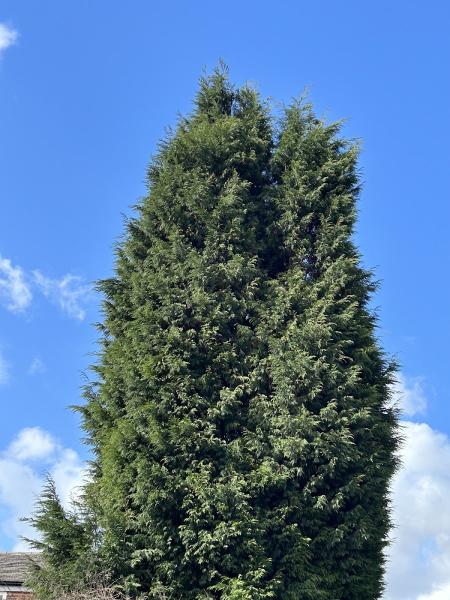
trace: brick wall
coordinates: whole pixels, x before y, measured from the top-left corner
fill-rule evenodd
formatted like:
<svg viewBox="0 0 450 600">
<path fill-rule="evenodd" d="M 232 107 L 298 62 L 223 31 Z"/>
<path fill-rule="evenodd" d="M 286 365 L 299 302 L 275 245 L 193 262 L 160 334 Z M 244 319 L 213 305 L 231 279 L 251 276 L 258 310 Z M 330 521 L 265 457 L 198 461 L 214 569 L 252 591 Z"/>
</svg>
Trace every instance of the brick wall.
<svg viewBox="0 0 450 600">
<path fill-rule="evenodd" d="M 33 597 L 31 593 L 27 592 L 7 592 L 7 600 L 32 600 Z"/>
</svg>

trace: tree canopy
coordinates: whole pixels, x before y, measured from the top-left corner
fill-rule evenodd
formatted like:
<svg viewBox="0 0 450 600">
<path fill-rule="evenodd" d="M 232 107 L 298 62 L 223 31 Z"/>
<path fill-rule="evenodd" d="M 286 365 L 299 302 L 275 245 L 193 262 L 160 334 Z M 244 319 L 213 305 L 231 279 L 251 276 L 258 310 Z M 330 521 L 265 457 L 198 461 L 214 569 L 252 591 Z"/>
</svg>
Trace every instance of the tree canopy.
<svg viewBox="0 0 450 600">
<path fill-rule="evenodd" d="M 85 403 L 79 408 L 94 457 L 80 508 L 69 515 L 48 496 L 36 524 L 48 565 L 35 576 L 50 582 L 44 594 L 51 598 L 51 579 L 66 578 L 68 588 L 81 571 L 107 571 L 130 595 L 179 600 L 355 600 L 380 598 L 383 586 L 384 553 L 389 525 L 388 485 L 396 466 L 397 416 L 390 402 L 390 385 L 396 368 L 386 357 L 376 337 L 376 317 L 368 304 L 376 286 L 370 273 L 363 268 L 352 238 L 359 192 L 357 145 L 341 137 L 339 123 L 326 124 L 305 101 L 294 101 L 278 119 L 250 86 L 232 87 L 224 68 L 201 80 L 193 113 L 182 119 L 162 143 L 148 170 L 148 193 L 127 224 L 125 238 L 119 243 L 114 276 L 98 283 L 104 299 L 100 354 L 94 368 L 95 380 L 85 388 Z M 49 526 L 48 510 L 55 514 Z"/>
</svg>

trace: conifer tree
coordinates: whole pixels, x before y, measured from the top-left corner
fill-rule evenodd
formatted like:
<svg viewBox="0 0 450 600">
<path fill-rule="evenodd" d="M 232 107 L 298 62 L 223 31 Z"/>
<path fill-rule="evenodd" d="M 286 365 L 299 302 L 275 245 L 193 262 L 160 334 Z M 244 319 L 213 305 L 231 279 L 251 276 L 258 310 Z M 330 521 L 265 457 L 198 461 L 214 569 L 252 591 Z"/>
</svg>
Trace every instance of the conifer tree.
<svg viewBox="0 0 450 600">
<path fill-rule="evenodd" d="M 278 212 L 278 223 L 283 233 L 284 268 L 272 282 L 273 288 L 261 336 L 269 340 L 268 366 L 272 389 L 269 405 L 263 409 L 267 417 L 267 434 L 277 466 L 282 465 L 280 485 L 274 506 L 274 515 L 281 515 L 279 531 L 285 533 L 288 522 L 297 537 L 300 533 L 308 538 L 308 555 L 316 588 L 310 598 L 357 600 L 363 598 L 379 598 L 382 591 L 383 552 L 390 523 L 386 486 L 396 466 L 396 411 L 388 406 L 389 392 L 396 366 L 387 362 L 375 337 L 375 317 L 368 309 L 368 301 L 375 288 L 370 273 L 360 267 L 358 254 L 351 239 L 356 213 L 355 203 L 359 190 L 356 166 L 357 147 L 338 137 L 340 124 L 326 125 L 315 117 L 310 106 L 295 102 L 286 112 L 271 166 Z M 303 592 L 296 585 L 294 577 L 279 598 L 304 598 Z M 297 544 L 291 543 L 279 550 L 284 564 Z M 288 561 L 283 580 L 290 582 L 292 572 Z"/>
<path fill-rule="evenodd" d="M 94 456 L 91 481 L 85 489 L 86 516 L 79 523 L 94 564 L 114 575 L 131 595 L 178 600 L 354 600 L 379 598 L 382 591 L 383 556 L 389 524 L 388 483 L 395 468 L 396 412 L 389 405 L 389 387 L 394 373 L 375 337 L 375 318 L 367 306 L 375 287 L 370 273 L 363 269 L 352 241 L 358 187 L 356 147 L 339 137 L 339 124 L 327 125 L 315 117 L 310 106 L 294 102 L 278 126 L 254 90 L 232 88 L 223 69 L 202 80 L 194 111 L 162 144 L 148 171 L 149 192 L 127 227 L 126 239 L 118 246 L 115 276 L 99 284 L 104 295 L 101 352 L 95 368 L 97 381 L 86 389 L 86 404 L 80 408 Z M 94 544 L 88 531 L 101 531 Z"/>
<path fill-rule="evenodd" d="M 33 561 L 28 583 L 38 597 L 47 599 L 58 598 L 67 591 L 77 588 L 79 583 L 96 574 L 101 566 L 94 563 L 95 555 L 94 549 L 98 535 L 95 515 L 90 510 L 83 495 L 78 499 L 74 499 L 72 503 L 73 510 L 66 510 L 58 497 L 55 482 L 51 477 L 47 477 L 46 483 L 39 499 L 33 517 L 22 519 L 34 527 L 40 534 L 40 539 L 24 539 L 31 545 L 33 549 L 41 553 L 43 560 Z"/>
</svg>

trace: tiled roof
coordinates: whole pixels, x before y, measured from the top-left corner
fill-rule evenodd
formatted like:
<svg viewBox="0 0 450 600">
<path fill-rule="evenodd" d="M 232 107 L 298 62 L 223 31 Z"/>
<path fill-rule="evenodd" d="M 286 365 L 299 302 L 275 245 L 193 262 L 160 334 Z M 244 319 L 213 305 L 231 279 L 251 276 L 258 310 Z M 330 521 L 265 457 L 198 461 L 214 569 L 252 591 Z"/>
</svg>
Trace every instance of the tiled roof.
<svg viewBox="0 0 450 600">
<path fill-rule="evenodd" d="M 9 553 L 0 553 L 0 585 L 16 583 L 14 584 L 22 584 L 27 578 L 30 571 L 34 564 L 41 564 L 42 560 L 40 553 L 22 552 L 11 552 Z"/>
</svg>

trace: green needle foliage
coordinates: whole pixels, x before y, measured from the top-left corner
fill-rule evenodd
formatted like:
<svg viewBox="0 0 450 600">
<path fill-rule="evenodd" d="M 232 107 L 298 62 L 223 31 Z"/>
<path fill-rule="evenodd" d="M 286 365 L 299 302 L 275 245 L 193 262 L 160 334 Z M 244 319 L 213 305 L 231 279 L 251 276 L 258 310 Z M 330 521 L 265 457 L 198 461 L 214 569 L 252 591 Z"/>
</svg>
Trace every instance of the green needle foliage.
<svg viewBox="0 0 450 600">
<path fill-rule="evenodd" d="M 339 136 L 339 124 L 327 125 L 316 117 L 308 104 L 294 102 L 278 124 L 252 88 L 233 89 L 223 68 L 201 82 L 194 110 L 162 144 L 148 171 L 149 190 L 118 249 L 115 276 L 99 284 L 104 296 L 101 349 L 94 383 L 86 389 L 86 403 L 80 409 L 94 456 L 91 477 L 73 535 L 84 535 L 85 547 L 70 542 L 72 532 L 64 532 L 70 552 L 37 520 L 47 561 L 46 576 L 56 573 L 59 561 L 75 569 L 80 564 L 110 572 L 130 595 L 177 600 L 372 600 L 382 594 L 384 552 L 389 525 L 388 484 L 396 466 L 397 418 L 388 395 L 395 367 L 387 361 L 375 336 L 376 319 L 367 305 L 375 288 L 370 273 L 362 268 L 352 238 L 358 193 L 357 148 Z"/>
</svg>

